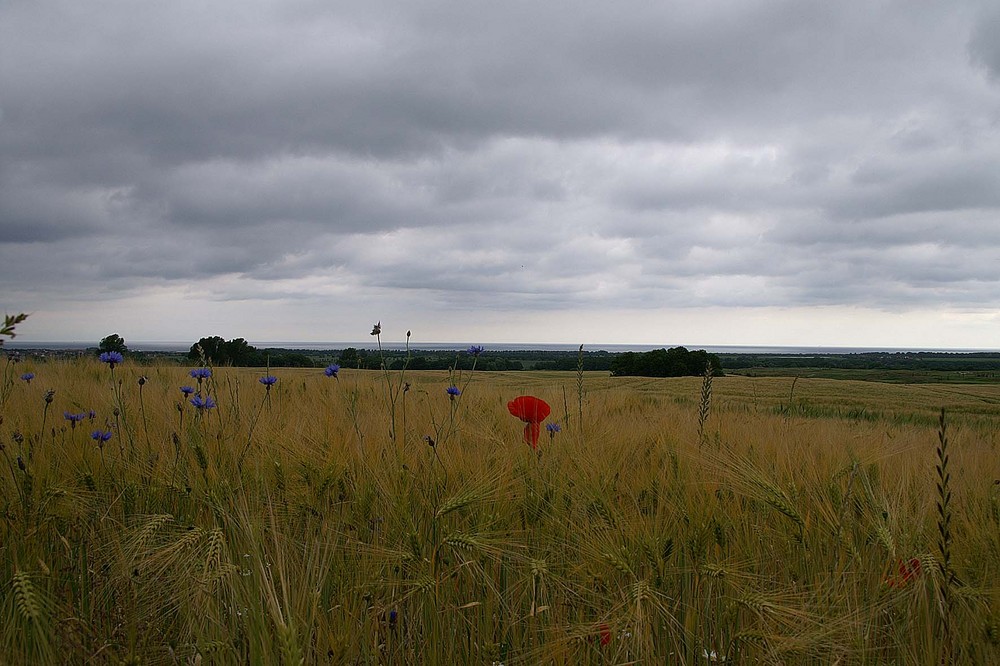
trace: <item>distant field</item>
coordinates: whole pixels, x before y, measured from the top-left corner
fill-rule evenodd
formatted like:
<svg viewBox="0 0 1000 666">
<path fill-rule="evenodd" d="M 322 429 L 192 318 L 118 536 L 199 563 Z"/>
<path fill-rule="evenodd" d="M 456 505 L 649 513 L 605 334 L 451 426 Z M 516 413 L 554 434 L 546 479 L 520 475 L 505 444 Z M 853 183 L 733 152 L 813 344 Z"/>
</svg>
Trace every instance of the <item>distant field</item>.
<svg viewBox="0 0 1000 666">
<path fill-rule="evenodd" d="M 1000 384 L 1000 372 L 992 370 L 986 371 L 967 370 L 963 371 L 935 370 L 816 368 L 807 367 L 793 368 L 752 367 L 750 368 L 726 369 L 726 374 L 754 377 L 796 377 L 867 381 L 903 384 L 934 383 L 959 383 L 964 384 L 975 383 Z"/>
<path fill-rule="evenodd" d="M 187 367 L 122 365 L 114 368 L 90 359 L 7 366 L 0 394 L 0 613 L 0 663 L 660 664 L 665 663 L 888 664 L 1000 663 L 1000 384 L 897 384 L 804 377 L 718 377 L 707 388 L 701 379 L 613 378 L 605 372 L 390 372 L 341 370 L 335 379 L 316 369 L 279 369 L 270 392 L 260 383 L 261 369 L 218 368 L 199 386 Z M 522 439 L 523 424 L 508 413 L 506 402 L 523 393 L 547 400 L 559 433 L 542 432 L 538 455 Z M 218 405 L 200 413 L 179 391 L 187 384 Z M 940 408 L 946 408 L 946 444 L 941 446 Z M 63 413 L 85 415 L 74 428 Z M 111 432 L 103 448 L 91 435 Z"/>
</svg>

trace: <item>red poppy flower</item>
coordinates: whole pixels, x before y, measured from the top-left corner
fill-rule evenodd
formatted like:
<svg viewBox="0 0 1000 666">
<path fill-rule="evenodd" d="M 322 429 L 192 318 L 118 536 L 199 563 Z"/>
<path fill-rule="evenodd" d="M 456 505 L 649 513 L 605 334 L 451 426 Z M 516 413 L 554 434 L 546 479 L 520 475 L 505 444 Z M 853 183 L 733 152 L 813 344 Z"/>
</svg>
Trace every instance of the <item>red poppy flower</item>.
<svg viewBox="0 0 1000 666">
<path fill-rule="evenodd" d="M 520 396 L 507 403 L 508 409 L 512 415 L 525 422 L 524 439 L 533 449 L 537 449 L 540 430 L 540 423 L 551 414 L 551 408 L 545 401 L 533 396 Z"/>
<path fill-rule="evenodd" d="M 886 584 L 891 587 L 902 587 L 917 577 L 921 574 L 921 561 L 917 558 L 913 558 L 908 561 L 898 560 L 898 577 L 894 576 L 886 580 Z"/>
<path fill-rule="evenodd" d="M 921 561 L 917 558 L 913 558 L 907 562 L 900 560 L 898 568 L 902 583 L 906 583 L 917 577 L 921 572 Z"/>
</svg>

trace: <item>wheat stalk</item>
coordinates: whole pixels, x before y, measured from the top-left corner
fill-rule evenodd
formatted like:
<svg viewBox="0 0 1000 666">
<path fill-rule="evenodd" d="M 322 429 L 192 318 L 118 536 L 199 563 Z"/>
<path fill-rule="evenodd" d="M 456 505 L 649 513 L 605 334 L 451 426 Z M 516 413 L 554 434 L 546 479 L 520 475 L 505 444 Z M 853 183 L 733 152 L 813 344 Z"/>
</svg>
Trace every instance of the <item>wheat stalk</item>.
<svg viewBox="0 0 1000 666">
<path fill-rule="evenodd" d="M 224 535 L 221 528 L 215 527 L 209 534 L 208 540 L 205 549 L 205 554 L 203 566 L 203 575 L 207 577 L 212 569 L 217 571 L 221 569 L 222 555 L 224 544 Z"/>
<path fill-rule="evenodd" d="M 942 407 L 939 418 L 938 445 L 936 449 L 937 461 L 936 469 L 937 475 L 937 509 L 938 549 L 940 556 L 941 575 L 938 579 L 938 605 L 941 623 L 941 650 L 940 663 L 944 664 L 951 663 L 953 659 L 952 648 L 952 615 L 953 601 L 951 592 L 955 582 L 955 576 L 951 562 L 952 537 L 950 528 L 952 515 L 950 505 L 951 499 L 948 445 L 945 411 Z"/>
<path fill-rule="evenodd" d="M 290 622 L 286 622 L 278 626 L 278 631 L 283 664 L 298 666 L 305 663 L 305 661 L 295 628 Z"/>
<path fill-rule="evenodd" d="M 455 548 L 465 550 L 477 550 L 482 546 L 474 536 L 464 533 L 459 532 L 448 535 L 443 541 L 446 544 Z"/>
<path fill-rule="evenodd" d="M 38 623 L 42 618 L 42 605 L 34 586 L 29 577 L 26 573 L 19 571 L 14 574 L 12 582 L 13 591 L 15 602 L 15 606 L 19 614 L 25 619 L 33 623 Z"/>
<path fill-rule="evenodd" d="M 704 443 L 704 426 L 709 416 L 712 392 L 712 385 L 713 373 L 711 363 L 707 363 L 703 375 L 699 407 L 698 428 L 698 435 L 699 447 Z"/>
<path fill-rule="evenodd" d="M 154 535 L 166 524 L 173 521 L 173 516 L 166 514 L 152 515 L 147 522 L 140 528 L 133 538 L 130 546 L 130 550 L 137 555 L 145 552 Z"/>
<path fill-rule="evenodd" d="M 576 381 L 578 404 L 578 417 L 579 443 L 582 444 L 584 440 L 583 425 L 583 406 L 584 384 L 584 359 L 583 354 L 584 346 L 581 344 L 578 351 L 578 359 Z"/>
<path fill-rule="evenodd" d="M 613 567 L 621 573 L 631 578 L 635 578 L 635 574 L 625 560 L 615 554 L 607 551 L 604 555 L 605 560 Z"/>
<path fill-rule="evenodd" d="M 480 500 L 482 495 L 477 491 L 465 491 L 454 496 L 445 502 L 435 513 L 435 518 L 440 518 L 447 514 L 470 505 Z"/>
</svg>

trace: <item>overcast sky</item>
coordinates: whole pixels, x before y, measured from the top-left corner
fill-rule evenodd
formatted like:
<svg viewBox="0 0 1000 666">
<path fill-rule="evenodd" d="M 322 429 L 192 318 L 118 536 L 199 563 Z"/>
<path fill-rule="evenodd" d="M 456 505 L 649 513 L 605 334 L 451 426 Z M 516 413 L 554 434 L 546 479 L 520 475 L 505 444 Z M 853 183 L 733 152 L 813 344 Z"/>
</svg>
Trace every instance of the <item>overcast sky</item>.
<svg viewBox="0 0 1000 666">
<path fill-rule="evenodd" d="M 95 340 L 116 331 L 128 340 L 194 341 L 208 334 L 262 341 L 361 341 L 379 319 L 386 339 L 424 341 L 799 345 L 1000 348 L 1000 11 L 995 2 L 901 0 L 616 2 L 299 0 L 264 1 L 0 0 L 0 309 L 31 312 L 18 340 Z"/>
</svg>

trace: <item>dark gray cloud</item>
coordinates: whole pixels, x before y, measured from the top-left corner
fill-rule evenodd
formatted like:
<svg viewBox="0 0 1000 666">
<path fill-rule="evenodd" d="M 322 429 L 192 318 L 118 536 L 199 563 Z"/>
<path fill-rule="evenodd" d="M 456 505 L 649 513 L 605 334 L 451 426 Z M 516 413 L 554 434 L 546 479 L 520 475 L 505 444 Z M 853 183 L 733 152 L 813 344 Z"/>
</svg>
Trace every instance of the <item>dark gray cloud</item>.
<svg viewBox="0 0 1000 666">
<path fill-rule="evenodd" d="M 473 311 L 526 325 L 528 314 L 608 309 L 834 307 L 884 310 L 995 313 L 1000 305 L 1000 15 L 986 2 L 803 3 L 787 0 L 639 3 L 338 2 L 158 3 L 11 0 L 0 6 L 0 273 L 8 308 L 48 311 L 92 301 L 112 310 L 117 299 L 146 299 L 150 315 L 181 301 L 260 304 L 314 323 L 337 325 L 343 318 L 315 314 L 324 299 L 434 319 L 435 313 Z M 325 337 L 354 337 L 345 329 Z"/>
</svg>

